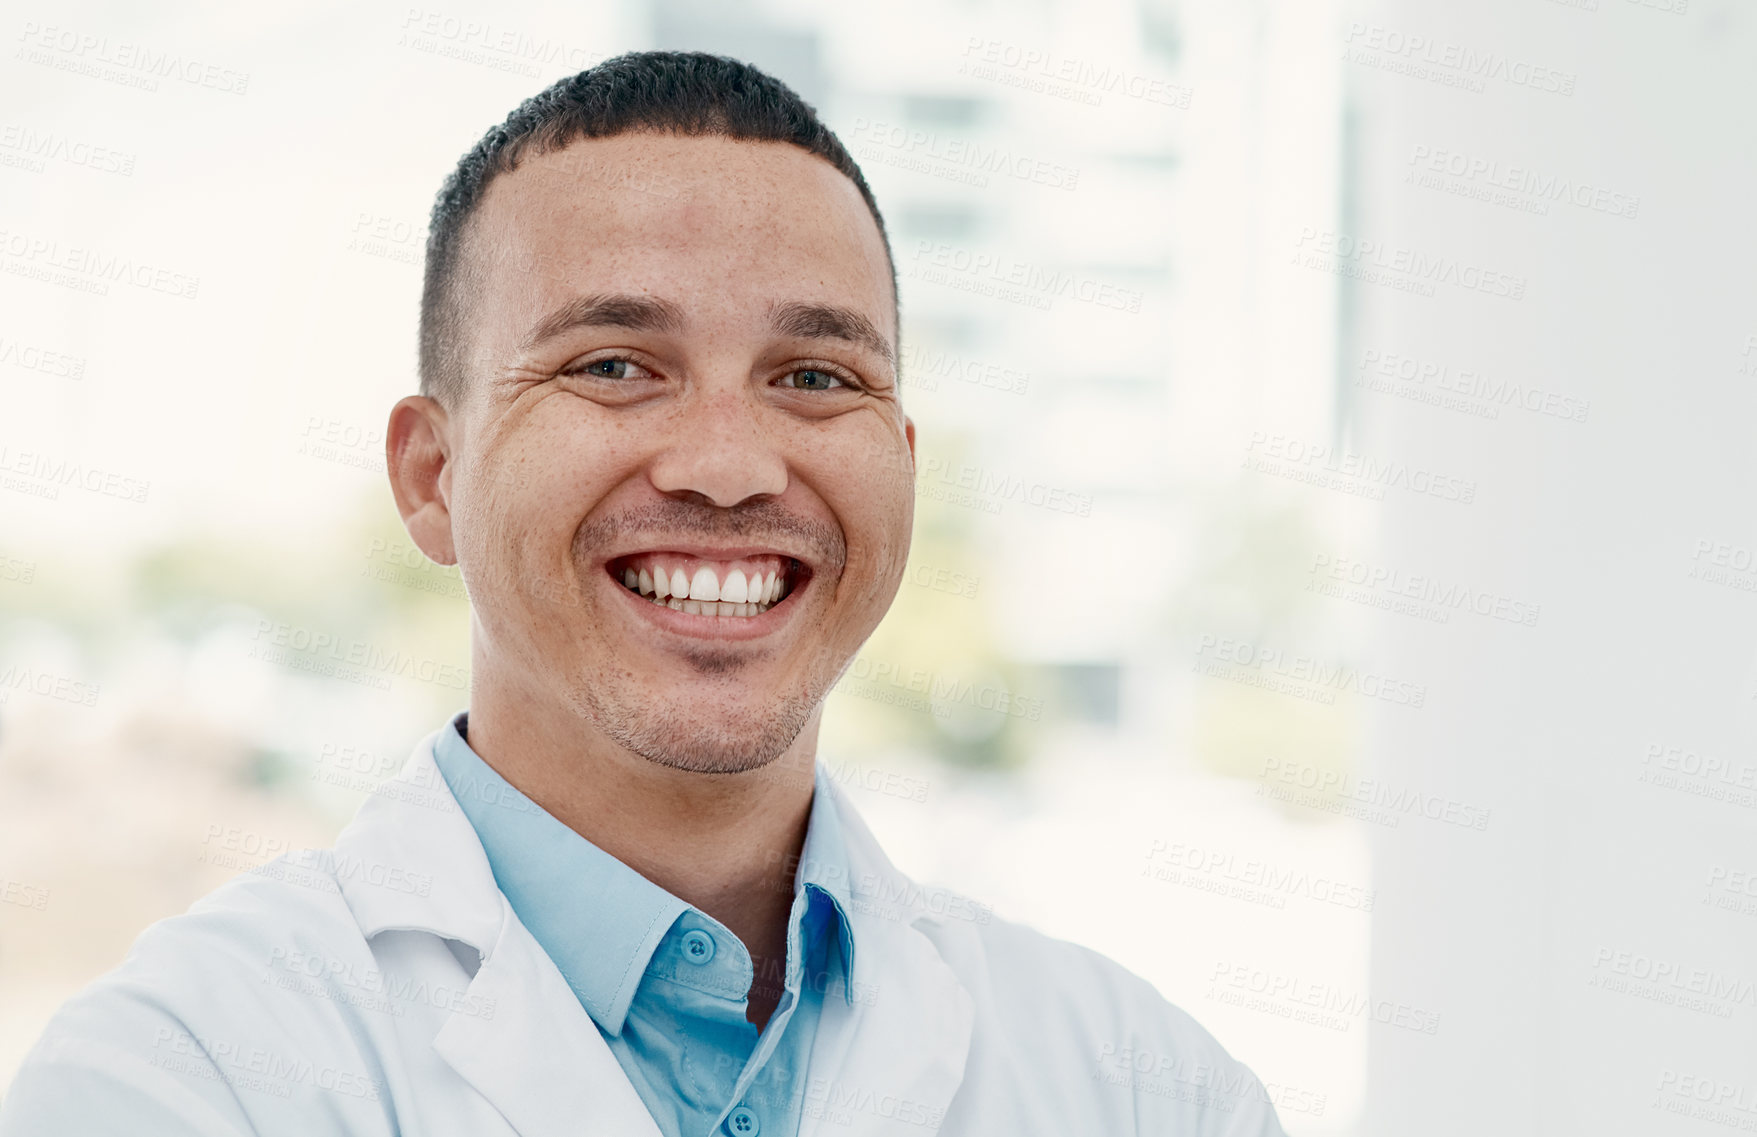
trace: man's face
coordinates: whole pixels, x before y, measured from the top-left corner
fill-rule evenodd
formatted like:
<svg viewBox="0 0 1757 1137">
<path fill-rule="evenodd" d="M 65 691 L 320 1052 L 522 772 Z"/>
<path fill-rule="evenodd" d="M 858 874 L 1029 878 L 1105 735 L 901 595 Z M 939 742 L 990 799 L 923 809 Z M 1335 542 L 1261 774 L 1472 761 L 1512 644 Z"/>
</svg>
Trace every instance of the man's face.
<svg viewBox="0 0 1757 1137">
<path fill-rule="evenodd" d="M 474 607 L 477 669 L 492 668 L 497 686 L 534 706 L 563 706 L 622 747 L 665 765 L 703 771 L 748 770 L 778 757 L 806 727 L 836 677 L 891 604 L 905 564 L 913 515 L 913 426 L 902 412 L 892 358 L 897 340 L 889 264 L 876 226 L 854 185 L 825 161 L 791 145 L 641 133 L 584 141 L 526 161 L 489 185 L 464 250 L 473 283 L 465 304 L 468 393 L 449 418 L 449 531 Z"/>
</svg>

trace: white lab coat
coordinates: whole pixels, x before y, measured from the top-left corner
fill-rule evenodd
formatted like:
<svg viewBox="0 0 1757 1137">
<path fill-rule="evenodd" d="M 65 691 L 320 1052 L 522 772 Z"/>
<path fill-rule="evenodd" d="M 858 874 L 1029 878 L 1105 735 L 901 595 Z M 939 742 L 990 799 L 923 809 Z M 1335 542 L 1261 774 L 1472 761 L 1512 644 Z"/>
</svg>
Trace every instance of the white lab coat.
<svg viewBox="0 0 1757 1137">
<path fill-rule="evenodd" d="M 659 1131 L 589 1016 L 497 887 L 479 840 L 433 764 L 434 733 L 422 742 L 399 777 L 364 804 L 331 851 L 290 855 L 231 881 L 186 912 L 146 929 L 122 965 L 68 1002 L 53 1018 L 0 1104 L 0 1137 L 189 1137 L 352 1135 L 356 1137 L 660 1137 Z M 836 790 L 852 871 L 856 999 L 826 998 L 806 1077 L 800 1137 L 971 1135 L 1266 1137 L 1282 1132 L 1260 1083 L 1202 1028 L 1134 975 L 1095 953 L 992 917 L 984 907 L 912 883 L 892 866 L 845 795 Z"/>
</svg>

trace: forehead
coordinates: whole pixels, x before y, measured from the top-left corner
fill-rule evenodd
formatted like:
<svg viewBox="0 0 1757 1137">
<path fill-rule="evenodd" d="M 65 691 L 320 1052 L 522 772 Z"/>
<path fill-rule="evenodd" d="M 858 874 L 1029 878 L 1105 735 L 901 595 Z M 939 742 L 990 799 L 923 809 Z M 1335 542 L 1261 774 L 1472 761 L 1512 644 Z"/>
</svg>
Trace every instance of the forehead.
<svg viewBox="0 0 1757 1137">
<path fill-rule="evenodd" d="M 825 160 L 790 144 L 642 132 L 574 142 L 558 151 L 532 156 L 491 182 L 473 220 L 468 253 L 479 288 L 477 309 L 486 339 L 521 334 L 525 327 L 506 327 L 520 316 L 530 322 L 555 303 L 578 295 L 608 292 L 647 294 L 675 301 L 693 319 L 765 318 L 775 304 L 793 301 L 836 303 L 862 311 L 895 341 L 890 268 L 878 228 L 855 185 Z"/>
</svg>

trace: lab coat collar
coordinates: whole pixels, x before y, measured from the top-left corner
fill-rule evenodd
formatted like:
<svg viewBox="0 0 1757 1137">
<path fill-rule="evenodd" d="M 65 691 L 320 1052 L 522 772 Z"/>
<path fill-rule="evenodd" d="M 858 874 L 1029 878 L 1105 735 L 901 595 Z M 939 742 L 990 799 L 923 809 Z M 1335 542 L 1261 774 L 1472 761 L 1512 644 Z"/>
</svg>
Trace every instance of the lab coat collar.
<svg viewBox="0 0 1757 1137">
<path fill-rule="evenodd" d="M 554 964 L 518 919 L 496 884 L 482 845 L 439 773 L 433 755 L 438 729 L 422 740 L 399 775 L 368 800 L 335 843 L 340 889 L 366 939 L 390 930 L 419 930 L 473 947 L 482 959 L 465 999 L 437 1035 L 434 1048 L 526 1137 L 572 1137 L 581 1131 L 659 1137 L 658 1128 L 598 1031 Z M 820 775 L 817 785 L 833 794 L 851 872 L 848 915 L 860 947 L 853 1001 L 826 1000 L 804 1089 L 809 1100 L 840 1102 L 906 1098 L 941 1116 L 962 1081 L 974 1017 L 973 1001 L 941 954 L 943 943 L 960 955 L 972 948 L 974 934 L 895 868 L 840 787 Z M 806 1110 L 801 1137 L 820 1130 L 828 1110 Z M 875 1113 L 851 1133 L 881 1132 L 892 1121 Z"/>
<path fill-rule="evenodd" d="M 439 733 L 433 752 L 437 766 L 481 842 L 498 886 L 600 1028 L 613 1036 L 621 1035 L 632 1003 L 658 946 L 689 905 L 589 841 L 507 783 L 466 741 L 467 712 L 459 712 Z"/>
<path fill-rule="evenodd" d="M 923 890 L 894 866 L 844 791 L 819 768 L 818 790 L 830 792 L 841 822 L 850 874 L 847 910 L 857 944 L 852 1001 L 825 1001 L 804 1087 L 807 1102 L 822 1107 L 803 1110 L 799 1137 L 847 1137 L 851 1134 L 919 1135 L 924 1125 L 935 1130 L 963 1080 L 974 1023 L 974 1002 L 945 957 L 975 960 L 982 949 L 971 921 L 959 918 L 959 908 L 981 917 L 987 913 L 940 890 Z M 833 1123 L 841 1110 L 853 1114 L 852 1129 Z M 911 1103 L 907 1115 L 895 1106 L 898 1101 Z"/>
<path fill-rule="evenodd" d="M 420 930 L 467 944 L 486 958 L 503 932 L 505 901 L 493 902 L 500 894 L 480 841 L 440 773 L 433 755 L 441 731 L 436 730 L 420 742 L 400 773 L 377 789 L 337 838 L 335 852 L 340 889 L 367 940 L 386 930 Z M 415 887 L 390 888 L 377 883 L 391 879 L 391 870 Z"/>
<path fill-rule="evenodd" d="M 339 886 L 366 939 L 394 930 L 419 930 L 469 945 L 482 959 L 463 999 L 433 1040 L 437 1053 L 506 1117 L 521 1137 L 575 1137 L 582 1132 L 661 1137 L 660 1131 L 592 1021 L 554 964 L 520 922 L 496 884 L 482 844 L 439 773 L 433 751 L 441 731 L 435 731 L 420 742 L 400 774 L 366 801 L 336 842 L 337 864 L 383 862 L 424 886 L 402 891 L 373 886 L 365 871 L 341 876 Z M 432 789 L 419 799 L 407 792 L 414 786 Z"/>
</svg>

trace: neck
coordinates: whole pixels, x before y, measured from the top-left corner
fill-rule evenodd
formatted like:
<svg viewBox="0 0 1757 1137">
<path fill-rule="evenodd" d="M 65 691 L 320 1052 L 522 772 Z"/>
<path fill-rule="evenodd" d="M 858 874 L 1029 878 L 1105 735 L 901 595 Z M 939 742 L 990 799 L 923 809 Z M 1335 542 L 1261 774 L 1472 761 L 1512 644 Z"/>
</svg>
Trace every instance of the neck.
<svg viewBox="0 0 1757 1137">
<path fill-rule="evenodd" d="M 815 751 L 821 708 L 784 753 L 763 768 L 736 774 L 707 774 L 660 765 L 613 742 L 570 708 L 501 686 L 479 667 L 472 685 L 467 732 L 469 746 L 511 785 L 577 833 L 662 888 L 720 921 L 745 944 L 762 976 L 766 960 L 785 961 L 795 868 L 802 850 L 812 801 Z M 774 1003 L 751 992 L 751 1020 L 762 1025 Z"/>
</svg>

